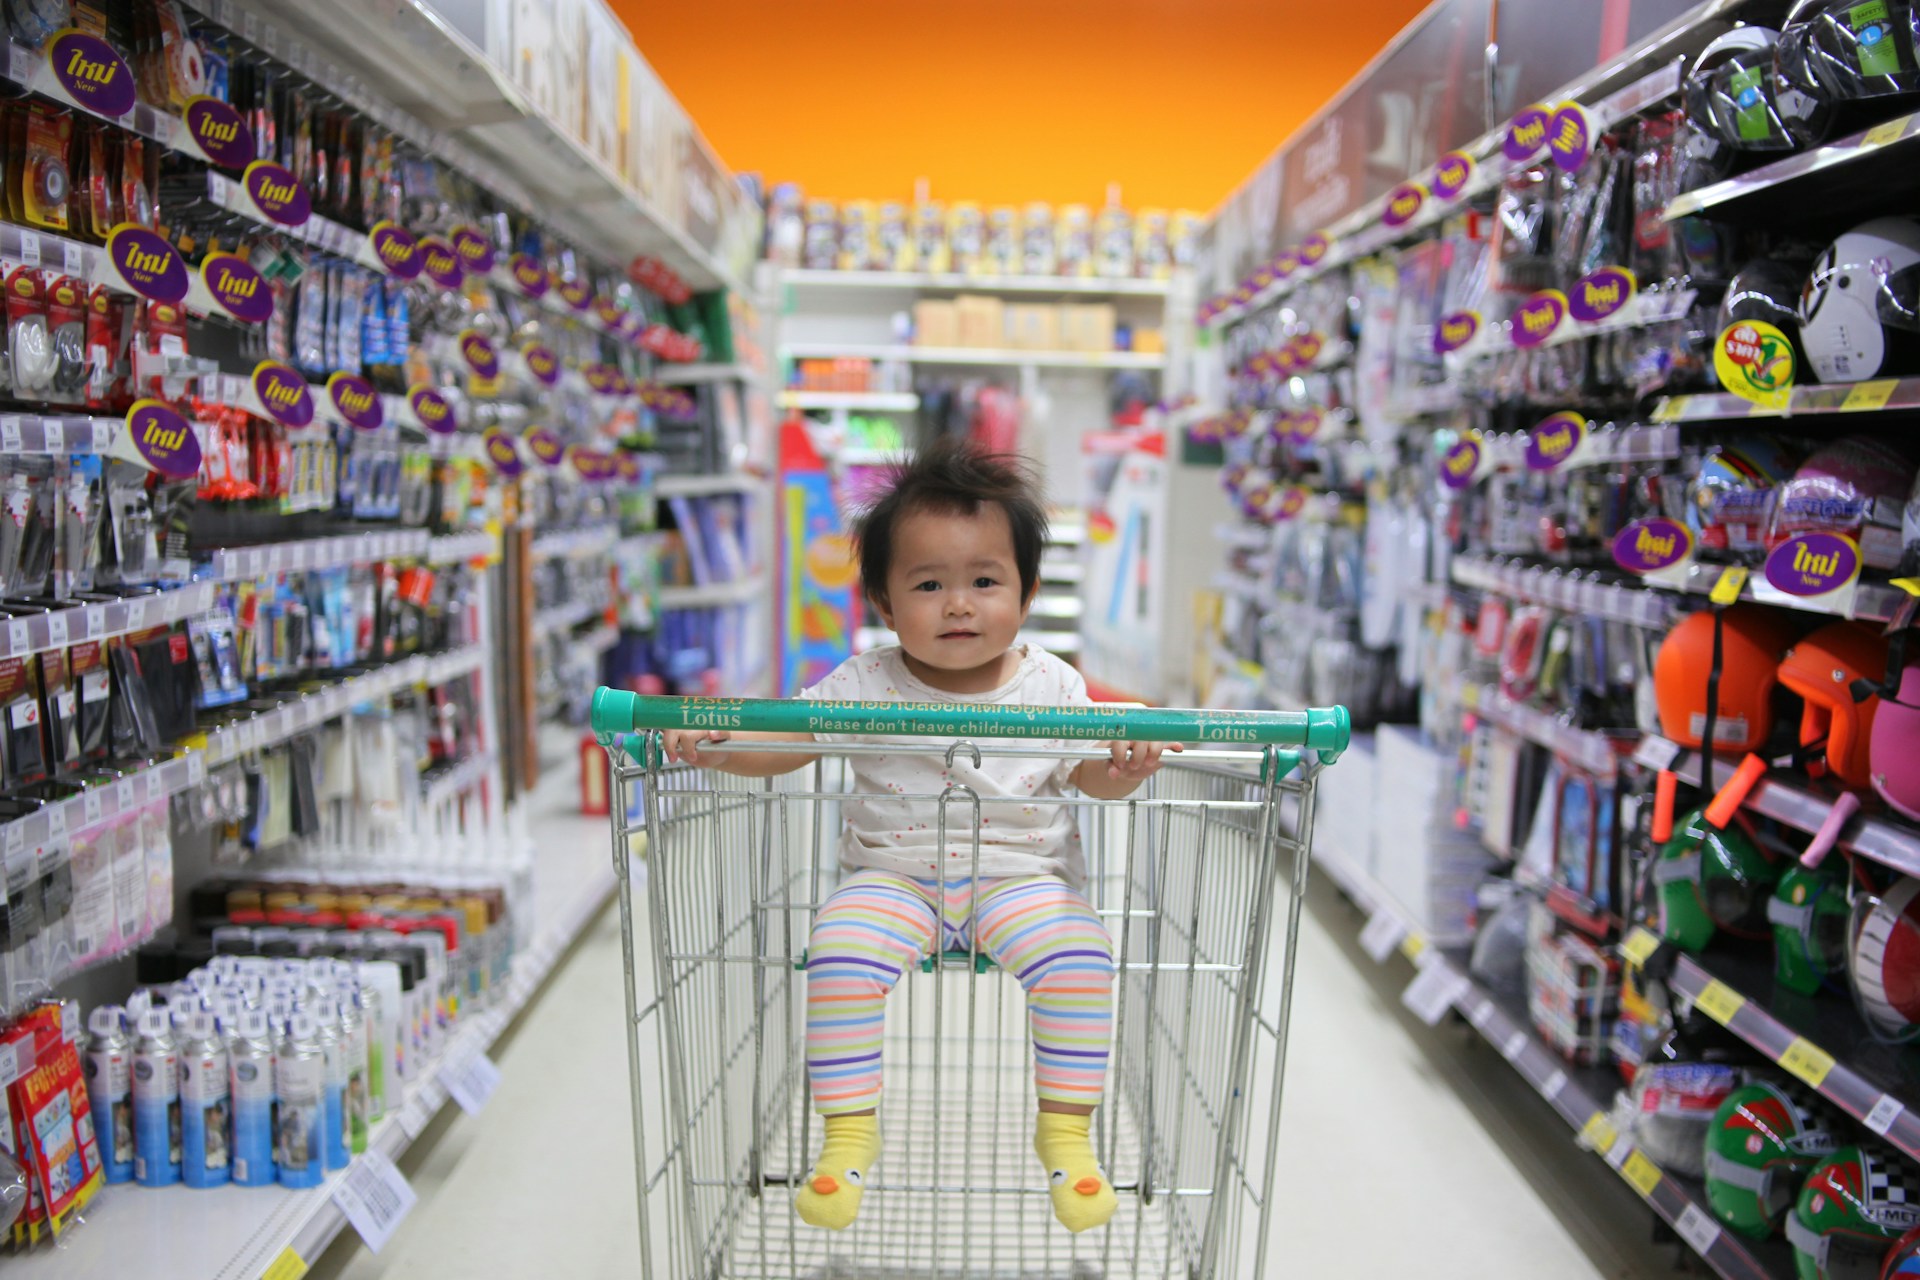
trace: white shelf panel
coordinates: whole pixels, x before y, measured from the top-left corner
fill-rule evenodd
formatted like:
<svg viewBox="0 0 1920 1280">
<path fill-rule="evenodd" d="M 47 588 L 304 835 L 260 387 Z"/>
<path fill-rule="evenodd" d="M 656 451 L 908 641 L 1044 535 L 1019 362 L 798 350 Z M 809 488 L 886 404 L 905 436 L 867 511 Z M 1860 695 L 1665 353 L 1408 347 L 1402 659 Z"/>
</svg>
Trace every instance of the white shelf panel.
<svg viewBox="0 0 1920 1280">
<path fill-rule="evenodd" d="M 779 393 L 779 404 L 781 408 L 888 412 L 911 412 L 917 410 L 920 402 L 918 396 L 911 393 L 862 392 L 838 392 L 789 390 Z"/>
<path fill-rule="evenodd" d="M 718 607 L 745 603 L 765 593 L 766 585 L 764 574 L 757 574 L 736 582 L 684 587 L 662 587 L 657 594 L 656 611 Z"/>
<path fill-rule="evenodd" d="M 761 380 L 760 372 L 743 363 L 723 364 L 662 364 L 657 366 L 651 380 L 664 385 L 690 385 L 734 381 L 752 383 Z"/>
<path fill-rule="evenodd" d="M 1166 366 L 1166 355 L 1129 352 L 1090 352 L 996 348 L 953 348 L 923 347 L 901 344 L 799 343 L 782 347 L 782 355 L 789 358 L 824 358 L 845 357 L 903 361 L 915 364 L 951 364 L 958 365 L 1057 368 L 1161 370 Z"/>
<path fill-rule="evenodd" d="M 536 535 L 532 545 L 534 559 L 581 558 L 605 553 L 613 548 L 620 539 L 618 524 L 606 522 L 576 529 L 558 530 Z"/>
<path fill-rule="evenodd" d="M 331 568 L 382 560 L 427 558 L 433 541 L 425 530 L 392 530 L 220 550 L 211 555 L 211 575 L 219 581 L 236 581 L 282 573 Z"/>
<path fill-rule="evenodd" d="M 584 600 L 537 612 L 532 623 L 532 630 L 536 639 L 544 639 L 558 633 L 567 632 L 604 611 L 605 606 L 589 600 Z"/>
<path fill-rule="evenodd" d="M 729 475 L 670 475 L 658 477 L 654 485 L 656 495 L 661 498 L 705 496 L 731 493 L 758 492 L 770 483 L 765 477 L 746 473 L 737 473 Z"/>
<path fill-rule="evenodd" d="M 1171 281 L 1158 279 L 1100 277 L 1086 278 L 1035 276 L 975 276 L 951 273 L 816 270 L 791 268 L 780 271 L 779 282 L 805 292 L 850 291 L 957 291 L 987 293 L 1096 296 L 1139 296 L 1166 297 L 1170 291 Z"/>
<path fill-rule="evenodd" d="M 491 532 L 484 529 L 460 534 L 437 536 L 430 540 L 426 559 L 433 564 L 453 564 L 475 559 L 496 557 L 499 553 L 498 538 Z"/>
</svg>

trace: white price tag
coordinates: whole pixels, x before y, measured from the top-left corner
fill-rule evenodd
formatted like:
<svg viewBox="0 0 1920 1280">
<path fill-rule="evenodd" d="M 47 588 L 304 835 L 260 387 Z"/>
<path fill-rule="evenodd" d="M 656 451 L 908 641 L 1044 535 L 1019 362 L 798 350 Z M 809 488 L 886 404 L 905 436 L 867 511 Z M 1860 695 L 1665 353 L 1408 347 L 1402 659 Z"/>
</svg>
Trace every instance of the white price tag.
<svg viewBox="0 0 1920 1280">
<path fill-rule="evenodd" d="M 1883 1094 L 1863 1120 L 1864 1125 L 1876 1135 L 1885 1136 L 1905 1109 L 1903 1104 L 1889 1095 Z"/>
<path fill-rule="evenodd" d="M 397 1113 L 396 1118 L 402 1129 L 407 1135 L 410 1142 L 417 1140 L 427 1125 L 429 1115 L 421 1104 L 421 1100 L 416 1098 L 400 1108 Z"/>
<path fill-rule="evenodd" d="M 161 769 L 157 767 L 146 771 L 146 795 L 149 802 L 161 800 L 165 795 L 165 786 Z"/>
<path fill-rule="evenodd" d="M 188 782 L 189 786 L 199 786 L 205 779 L 205 763 L 200 753 L 196 751 L 188 756 L 187 768 Z"/>
<path fill-rule="evenodd" d="M 0 417 L 0 445 L 7 453 L 16 453 L 21 451 L 23 444 L 22 439 L 21 420 L 16 416 Z"/>
<path fill-rule="evenodd" d="M 1676 1232 L 1700 1255 L 1705 1256 L 1718 1241 L 1722 1233 L 1722 1227 L 1696 1204 L 1689 1203 L 1674 1224 Z"/>
<path fill-rule="evenodd" d="M 106 605 L 90 605 L 84 609 L 85 636 L 89 638 L 97 638 L 103 635 L 108 629 L 106 618 Z"/>
<path fill-rule="evenodd" d="M 41 263 L 41 242 L 38 233 L 23 230 L 19 232 L 20 256 L 23 263 L 31 267 L 38 267 Z"/>
<path fill-rule="evenodd" d="M 1364 952 L 1376 963 L 1384 963 L 1388 955 L 1397 947 L 1407 934 L 1407 926 L 1390 912 L 1376 911 L 1360 934 L 1360 944 Z"/>
<path fill-rule="evenodd" d="M 15 654 L 25 654 L 31 647 L 29 624 L 24 618 L 9 621 L 8 628 L 9 652 Z"/>
<path fill-rule="evenodd" d="M 64 610 L 57 610 L 46 615 L 50 646 L 61 647 L 67 645 L 69 638 L 67 618 Z"/>
<path fill-rule="evenodd" d="M 50 841 L 57 841 L 64 838 L 67 832 L 66 806 L 63 802 L 47 806 L 48 837 Z"/>
<path fill-rule="evenodd" d="M 117 811 L 122 814 L 128 813 L 137 806 L 137 797 L 135 783 L 131 777 L 118 781 L 116 788 Z"/>
<path fill-rule="evenodd" d="M 81 1026 L 81 1015 L 79 1003 L 68 999 L 61 1004 L 61 1026 L 63 1039 L 70 1043 L 78 1043 Z"/>
<path fill-rule="evenodd" d="M 54 419 L 42 419 L 42 426 L 44 447 L 48 452 L 55 453 L 65 452 L 66 444 L 64 423 Z"/>
<path fill-rule="evenodd" d="M 1567 1084 L 1567 1077 L 1565 1071 L 1560 1069 L 1556 1069 L 1540 1084 L 1538 1092 L 1549 1101 L 1556 1100 Z"/>
<path fill-rule="evenodd" d="M 1468 1016 L 1470 1025 L 1477 1031 L 1484 1032 L 1488 1023 L 1492 1020 L 1495 1010 L 1491 1001 L 1483 998 L 1473 1007 Z"/>
<path fill-rule="evenodd" d="M 18 1045 L 14 1043 L 0 1045 L 0 1087 L 6 1087 L 21 1075 L 18 1063 Z"/>
<path fill-rule="evenodd" d="M 137 597 L 128 601 L 126 607 L 127 626 L 129 630 L 139 630 L 145 626 L 147 603 L 144 598 Z"/>
<path fill-rule="evenodd" d="M 370 1250 L 378 1253 L 417 1201 L 417 1196 L 404 1176 L 382 1152 L 370 1148 L 350 1163 L 343 1181 L 334 1191 L 333 1198 Z"/>
<path fill-rule="evenodd" d="M 468 1114 L 477 1114 L 484 1106 L 501 1079 L 499 1069 L 484 1052 L 476 1052 L 442 1069 L 438 1076 L 449 1094 Z"/>
<path fill-rule="evenodd" d="M 1429 1026 L 1436 1025 L 1441 1018 L 1469 988 L 1470 984 L 1466 977 L 1445 964 L 1432 964 L 1422 969 L 1403 992 L 1401 999 L 1403 1005 Z"/>
<path fill-rule="evenodd" d="M 90 789 L 83 793 L 83 801 L 84 821 L 89 828 L 100 822 L 103 816 L 103 806 L 100 792 L 95 789 Z"/>
<path fill-rule="evenodd" d="M 63 269 L 68 275 L 80 276 L 85 274 L 85 252 L 79 244 L 68 242 L 63 244 L 62 254 L 63 260 Z"/>
<path fill-rule="evenodd" d="M 1652 770 L 1658 771 L 1670 768 L 1679 755 L 1681 750 L 1678 744 L 1658 735 L 1648 735 L 1641 740 L 1632 757 L 1635 763 Z"/>
<path fill-rule="evenodd" d="M 1510 1063 L 1516 1061 L 1524 1051 L 1528 1042 L 1527 1033 L 1521 1030 L 1516 1030 L 1501 1047 L 1501 1053 L 1504 1059 Z"/>
</svg>

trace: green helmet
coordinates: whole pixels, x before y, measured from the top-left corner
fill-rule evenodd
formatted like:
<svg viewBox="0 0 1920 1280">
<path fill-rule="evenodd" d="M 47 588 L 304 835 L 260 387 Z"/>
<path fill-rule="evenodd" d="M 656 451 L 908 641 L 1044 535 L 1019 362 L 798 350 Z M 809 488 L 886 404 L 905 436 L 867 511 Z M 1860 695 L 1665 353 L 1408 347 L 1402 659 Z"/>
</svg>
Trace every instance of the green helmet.
<svg viewBox="0 0 1920 1280">
<path fill-rule="evenodd" d="M 1677 822 L 1674 834 L 1661 850 L 1651 873 L 1662 908 L 1662 935 L 1686 952 L 1697 953 L 1707 946 L 1718 927 L 1742 936 L 1765 937 L 1765 901 L 1780 871 L 1739 828 L 1715 829 L 1697 809 Z"/>
<path fill-rule="evenodd" d="M 1852 1276 L 1877 1276 L 1880 1264 L 1896 1239 L 1920 1223 L 1920 1185 L 1891 1151 L 1874 1143 L 1844 1147 L 1819 1162 L 1806 1179 L 1793 1212 L 1786 1217 L 1786 1234 L 1795 1251 L 1798 1280 L 1839 1280 Z"/>
<path fill-rule="evenodd" d="M 1768 1239 L 1793 1203 L 1804 1174 L 1821 1158 L 1836 1149 L 1834 1137 L 1808 1094 L 1797 1087 L 1757 1080 L 1737 1088 L 1724 1099 L 1707 1130 L 1705 1187 L 1709 1208 L 1725 1227 L 1752 1240 Z"/>
<path fill-rule="evenodd" d="M 1776 982 L 1790 990 L 1808 996 L 1817 994 L 1829 976 L 1841 973 L 1847 959 L 1849 908 L 1846 898 L 1844 862 L 1828 858 L 1819 869 L 1809 870 L 1796 862 L 1788 866 L 1766 907 L 1774 931 Z"/>
</svg>

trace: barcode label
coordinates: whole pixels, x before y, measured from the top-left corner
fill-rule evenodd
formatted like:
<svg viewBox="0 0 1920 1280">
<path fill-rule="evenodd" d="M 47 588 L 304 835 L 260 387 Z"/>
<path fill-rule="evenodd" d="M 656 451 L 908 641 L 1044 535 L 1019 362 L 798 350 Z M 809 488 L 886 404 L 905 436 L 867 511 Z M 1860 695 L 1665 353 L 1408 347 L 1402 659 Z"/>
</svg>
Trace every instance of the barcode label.
<svg viewBox="0 0 1920 1280">
<path fill-rule="evenodd" d="M 333 1194 L 334 1199 L 369 1249 L 378 1253 L 417 1202 L 417 1196 L 404 1176 L 382 1152 L 370 1148 L 351 1163 L 344 1178 Z"/>
<path fill-rule="evenodd" d="M 1384 963 L 1387 957 L 1400 943 L 1407 933 L 1405 924 L 1389 912 L 1379 911 L 1372 916 L 1360 935 L 1360 944 L 1364 952 L 1376 963 Z"/>
</svg>

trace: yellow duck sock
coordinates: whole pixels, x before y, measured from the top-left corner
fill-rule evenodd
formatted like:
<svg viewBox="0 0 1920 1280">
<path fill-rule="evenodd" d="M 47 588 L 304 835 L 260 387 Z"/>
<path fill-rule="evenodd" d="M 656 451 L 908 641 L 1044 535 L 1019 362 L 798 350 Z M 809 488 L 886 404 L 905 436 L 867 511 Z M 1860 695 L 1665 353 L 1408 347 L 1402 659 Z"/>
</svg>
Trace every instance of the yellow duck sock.
<svg viewBox="0 0 1920 1280">
<path fill-rule="evenodd" d="M 880 1149 L 880 1136 L 876 1114 L 827 1116 L 823 1121 L 825 1134 L 819 1157 L 805 1186 L 797 1193 L 794 1203 L 799 1216 L 810 1225 L 841 1231 L 850 1225 L 858 1213 L 868 1172 Z"/>
<path fill-rule="evenodd" d="M 1044 1112 L 1038 1112 L 1034 1147 L 1048 1174 L 1050 1195 L 1056 1218 L 1070 1231 L 1078 1233 L 1104 1224 L 1112 1217 L 1118 1202 L 1111 1184 L 1099 1167 L 1090 1139 L 1091 1115 Z"/>
</svg>

